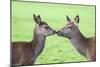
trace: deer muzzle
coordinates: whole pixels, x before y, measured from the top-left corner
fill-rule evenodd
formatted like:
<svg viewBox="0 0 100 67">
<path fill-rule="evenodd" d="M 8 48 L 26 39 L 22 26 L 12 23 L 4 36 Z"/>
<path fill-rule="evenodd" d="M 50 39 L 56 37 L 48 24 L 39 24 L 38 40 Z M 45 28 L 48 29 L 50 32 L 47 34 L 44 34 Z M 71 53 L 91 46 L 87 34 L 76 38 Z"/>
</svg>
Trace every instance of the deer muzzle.
<svg viewBox="0 0 100 67">
<path fill-rule="evenodd" d="M 56 32 L 58 36 L 63 36 L 65 34 L 62 32 L 58 31 Z"/>
</svg>

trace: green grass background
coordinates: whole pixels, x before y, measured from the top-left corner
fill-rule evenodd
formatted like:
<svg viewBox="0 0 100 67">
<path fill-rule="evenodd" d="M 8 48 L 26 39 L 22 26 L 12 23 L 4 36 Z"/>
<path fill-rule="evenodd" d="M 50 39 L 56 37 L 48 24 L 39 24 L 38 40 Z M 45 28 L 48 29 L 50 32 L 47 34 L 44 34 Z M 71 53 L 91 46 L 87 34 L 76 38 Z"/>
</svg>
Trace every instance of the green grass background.
<svg viewBox="0 0 100 67">
<path fill-rule="evenodd" d="M 74 5 L 62 4 L 58 4 L 42 3 L 26 2 L 24 2 L 12 1 L 12 41 L 31 41 L 33 37 L 33 34 L 35 22 L 34 23 L 33 16 L 31 15 L 36 14 L 36 15 L 40 14 L 43 21 L 46 21 L 53 29 L 58 30 L 62 28 L 62 27 L 66 25 L 66 15 L 67 15 L 73 20 L 76 15 L 79 15 L 80 17 L 79 28 L 82 33 L 87 37 L 89 37 L 94 36 L 95 32 L 95 7 L 93 6 L 86 6 Z M 47 37 L 44 50 L 43 51 L 41 54 L 37 59 L 35 63 L 38 64 L 42 64 L 55 63 L 72 62 L 86 61 L 86 59 L 77 52 L 72 46 L 70 42 L 67 38 L 59 37 L 56 35 L 51 36 Z"/>
</svg>

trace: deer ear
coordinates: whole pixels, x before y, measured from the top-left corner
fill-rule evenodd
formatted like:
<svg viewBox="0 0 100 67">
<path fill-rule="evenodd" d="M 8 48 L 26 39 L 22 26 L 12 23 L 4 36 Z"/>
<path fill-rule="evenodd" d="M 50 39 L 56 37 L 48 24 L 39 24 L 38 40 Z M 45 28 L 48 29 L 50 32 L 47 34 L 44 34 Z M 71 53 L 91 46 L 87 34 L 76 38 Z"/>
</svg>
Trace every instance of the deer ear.
<svg viewBox="0 0 100 67">
<path fill-rule="evenodd" d="M 67 21 L 70 22 L 72 21 L 70 19 L 67 15 L 66 17 Z"/>
<path fill-rule="evenodd" d="M 39 14 L 38 17 L 38 22 L 41 22 L 41 18 Z"/>
<path fill-rule="evenodd" d="M 36 16 L 37 15 L 33 14 L 33 17 L 36 22 Z"/>
<path fill-rule="evenodd" d="M 77 15 L 74 20 L 74 23 L 79 23 L 79 15 Z"/>
<path fill-rule="evenodd" d="M 41 24 L 41 19 L 40 15 L 37 16 L 37 18 L 35 14 L 33 14 L 34 20 L 36 23 Z"/>
</svg>

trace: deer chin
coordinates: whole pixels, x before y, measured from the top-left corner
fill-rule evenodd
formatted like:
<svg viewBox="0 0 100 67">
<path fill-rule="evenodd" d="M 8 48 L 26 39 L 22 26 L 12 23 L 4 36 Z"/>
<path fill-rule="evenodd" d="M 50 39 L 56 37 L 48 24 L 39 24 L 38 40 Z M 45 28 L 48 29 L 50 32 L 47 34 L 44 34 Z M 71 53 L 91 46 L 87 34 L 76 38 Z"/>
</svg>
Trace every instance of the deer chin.
<svg viewBox="0 0 100 67">
<path fill-rule="evenodd" d="M 66 38 L 71 39 L 71 37 L 67 35 L 64 34 L 66 33 L 57 32 L 57 35 L 61 37 L 65 37 Z"/>
<path fill-rule="evenodd" d="M 51 33 L 53 34 L 44 35 L 45 37 L 48 36 L 54 35 L 56 33 Z"/>
<path fill-rule="evenodd" d="M 51 35 L 50 33 L 48 36 L 56 34 L 56 31 L 53 31 Z"/>
<path fill-rule="evenodd" d="M 52 34 L 48 34 L 50 35 L 46 35 L 49 36 L 54 35 Z"/>
<path fill-rule="evenodd" d="M 69 39 L 71 39 L 71 37 L 67 36 L 65 36 Z"/>
<path fill-rule="evenodd" d="M 67 35 L 61 35 L 61 36 L 66 38 L 71 39 L 71 37 Z"/>
</svg>

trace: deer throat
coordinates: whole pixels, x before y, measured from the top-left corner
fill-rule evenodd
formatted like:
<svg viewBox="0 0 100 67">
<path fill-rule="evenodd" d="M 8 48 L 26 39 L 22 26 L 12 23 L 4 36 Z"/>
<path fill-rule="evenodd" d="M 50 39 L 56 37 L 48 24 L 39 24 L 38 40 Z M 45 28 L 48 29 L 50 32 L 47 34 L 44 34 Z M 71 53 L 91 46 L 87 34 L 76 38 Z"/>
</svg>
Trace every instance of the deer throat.
<svg viewBox="0 0 100 67">
<path fill-rule="evenodd" d="M 75 37 L 71 38 L 71 42 L 73 46 L 79 53 L 85 57 L 86 55 L 86 49 L 87 51 L 86 44 L 86 39 L 80 32 L 80 35 L 78 35 Z"/>
<path fill-rule="evenodd" d="M 36 53 L 40 51 L 44 48 L 45 44 L 45 39 L 47 38 L 41 35 L 37 35 L 35 36 L 34 37 L 32 46 L 33 45 L 34 46 L 35 45 L 35 51 L 38 51 Z M 34 47 L 33 47 L 33 48 L 34 48 Z"/>
<path fill-rule="evenodd" d="M 37 35 L 35 34 L 33 39 L 32 42 L 32 51 L 33 49 L 32 55 L 33 59 L 31 60 L 33 60 L 42 52 L 45 45 L 45 39 L 47 38 L 41 35 Z"/>
</svg>

